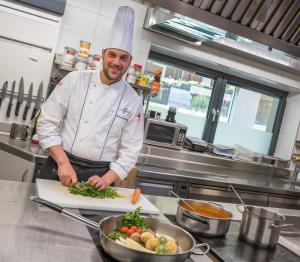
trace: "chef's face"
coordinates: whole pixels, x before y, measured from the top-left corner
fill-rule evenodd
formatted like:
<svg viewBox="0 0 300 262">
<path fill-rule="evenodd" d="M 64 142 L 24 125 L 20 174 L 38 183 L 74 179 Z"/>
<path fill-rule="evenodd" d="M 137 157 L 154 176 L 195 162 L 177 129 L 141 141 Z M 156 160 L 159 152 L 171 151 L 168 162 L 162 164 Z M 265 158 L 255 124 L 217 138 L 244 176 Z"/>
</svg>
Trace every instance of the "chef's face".
<svg viewBox="0 0 300 262">
<path fill-rule="evenodd" d="M 121 79 L 123 75 L 127 70 L 130 64 L 132 59 L 130 54 L 122 50 L 113 48 L 111 49 L 107 49 L 102 51 L 103 59 L 103 72 L 107 78 L 111 81 L 117 81 Z"/>
</svg>

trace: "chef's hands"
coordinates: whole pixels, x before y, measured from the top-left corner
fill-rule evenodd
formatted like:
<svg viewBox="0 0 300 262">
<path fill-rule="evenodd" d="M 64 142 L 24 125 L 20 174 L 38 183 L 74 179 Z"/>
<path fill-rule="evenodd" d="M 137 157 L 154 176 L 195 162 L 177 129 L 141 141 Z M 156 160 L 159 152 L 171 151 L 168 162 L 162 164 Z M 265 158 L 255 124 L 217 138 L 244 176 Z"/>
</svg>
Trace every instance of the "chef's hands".
<svg viewBox="0 0 300 262">
<path fill-rule="evenodd" d="M 69 161 L 66 162 L 58 165 L 58 172 L 57 174 L 60 180 L 63 185 L 68 187 L 74 185 L 78 182 L 77 176 L 72 166 Z"/>
<path fill-rule="evenodd" d="M 89 178 L 88 181 L 91 185 L 95 185 L 96 187 L 100 189 L 104 189 L 112 184 L 118 177 L 118 176 L 113 170 L 109 170 L 106 174 L 101 177 L 100 177 L 96 175 Z"/>
</svg>

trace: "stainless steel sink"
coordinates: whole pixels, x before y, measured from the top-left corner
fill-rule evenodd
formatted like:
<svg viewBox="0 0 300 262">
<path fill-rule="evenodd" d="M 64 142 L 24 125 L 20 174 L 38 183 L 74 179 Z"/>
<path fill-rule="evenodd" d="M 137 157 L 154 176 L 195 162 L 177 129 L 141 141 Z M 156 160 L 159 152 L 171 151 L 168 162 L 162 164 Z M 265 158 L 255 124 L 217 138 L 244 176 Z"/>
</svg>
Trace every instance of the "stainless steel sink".
<svg viewBox="0 0 300 262">
<path fill-rule="evenodd" d="M 286 216 L 286 224 L 294 224 L 291 226 L 283 227 L 280 234 L 279 243 L 280 244 L 299 256 L 300 256 L 300 217 L 292 216 Z"/>
</svg>

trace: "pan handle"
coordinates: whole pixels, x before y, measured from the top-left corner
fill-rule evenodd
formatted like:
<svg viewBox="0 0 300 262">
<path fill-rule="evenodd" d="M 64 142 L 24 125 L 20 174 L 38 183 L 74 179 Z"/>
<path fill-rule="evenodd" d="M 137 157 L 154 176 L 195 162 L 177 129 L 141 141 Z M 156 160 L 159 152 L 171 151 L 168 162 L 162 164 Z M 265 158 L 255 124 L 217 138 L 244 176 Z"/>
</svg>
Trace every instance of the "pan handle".
<svg viewBox="0 0 300 262">
<path fill-rule="evenodd" d="M 237 204 L 236 207 L 237 210 L 241 213 L 247 212 L 249 211 L 244 208 L 244 210 L 241 209 L 241 207 L 245 207 L 241 204 Z"/>
<path fill-rule="evenodd" d="M 82 216 L 78 214 L 65 210 L 64 208 L 53 203 L 43 199 L 35 196 L 31 196 L 30 199 L 35 202 L 47 207 L 63 215 L 73 219 L 84 224 L 86 224 L 85 225 L 97 230 L 100 230 L 99 227 L 98 223 L 97 223 Z"/>
<path fill-rule="evenodd" d="M 209 244 L 205 243 L 200 243 L 202 244 L 196 244 L 194 249 L 191 253 L 191 254 L 198 255 L 205 255 L 210 251 L 210 247 Z M 199 247 L 205 247 L 206 249 L 207 250 L 203 251 L 200 253 L 194 251 L 196 247 L 197 248 L 201 248 Z"/>
</svg>

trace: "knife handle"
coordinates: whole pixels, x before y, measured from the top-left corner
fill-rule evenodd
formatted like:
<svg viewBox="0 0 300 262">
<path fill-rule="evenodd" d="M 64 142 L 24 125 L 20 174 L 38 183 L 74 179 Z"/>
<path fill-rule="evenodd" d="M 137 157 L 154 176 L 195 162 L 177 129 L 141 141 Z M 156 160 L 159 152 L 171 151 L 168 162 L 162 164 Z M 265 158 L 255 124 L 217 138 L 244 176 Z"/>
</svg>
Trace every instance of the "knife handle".
<svg viewBox="0 0 300 262">
<path fill-rule="evenodd" d="M 36 108 L 34 108 L 31 116 L 31 120 L 33 120 L 36 114 L 38 109 Z"/>
<path fill-rule="evenodd" d="M 2 104 L 2 100 L 4 99 L 0 98 L 0 108 Z"/>
<path fill-rule="evenodd" d="M 21 103 L 17 103 L 16 106 L 15 112 L 15 116 L 18 116 L 19 111 Z"/>
<path fill-rule="evenodd" d="M 26 120 L 28 111 L 29 109 L 29 107 L 25 107 L 23 114 L 23 120 Z"/>
<path fill-rule="evenodd" d="M 7 116 L 8 119 L 10 116 L 11 109 L 12 105 L 12 103 L 9 103 L 7 110 L 6 116 Z"/>
</svg>

